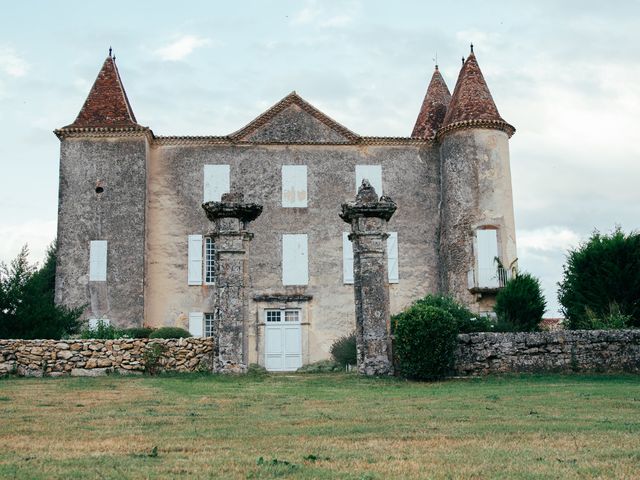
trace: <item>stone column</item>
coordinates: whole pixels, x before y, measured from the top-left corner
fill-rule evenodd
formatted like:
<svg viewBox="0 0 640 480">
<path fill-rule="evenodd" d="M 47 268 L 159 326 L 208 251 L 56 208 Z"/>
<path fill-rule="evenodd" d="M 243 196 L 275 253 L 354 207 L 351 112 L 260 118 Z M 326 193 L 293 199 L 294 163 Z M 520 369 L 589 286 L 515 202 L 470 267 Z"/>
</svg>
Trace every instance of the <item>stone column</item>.
<svg viewBox="0 0 640 480">
<path fill-rule="evenodd" d="M 396 210 L 396 204 L 388 197 L 382 196 L 379 200 L 374 188 L 364 179 L 355 201 L 343 204 L 340 216 L 343 220 L 351 225 L 350 239 L 353 245 L 354 257 L 354 285 L 356 320 L 357 365 L 359 374 L 370 375 L 393 375 L 392 351 L 390 332 L 390 318 L 386 242 L 388 235 L 386 231 L 387 223 Z"/>
<path fill-rule="evenodd" d="M 247 225 L 261 214 L 263 206 L 253 203 L 245 203 L 242 193 L 224 193 L 220 202 L 207 202 L 202 205 L 209 220 L 213 223 L 211 231 L 206 235 L 212 238 L 215 252 L 214 336 L 215 340 L 214 361 L 214 370 L 225 373 L 240 373 L 246 371 L 245 343 L 247 324 L 247 301 L 245 288 L 248 284 L 247 251 L 249 241 L 253 238 L 253 234 L 247 231 Z"/>
</svg>

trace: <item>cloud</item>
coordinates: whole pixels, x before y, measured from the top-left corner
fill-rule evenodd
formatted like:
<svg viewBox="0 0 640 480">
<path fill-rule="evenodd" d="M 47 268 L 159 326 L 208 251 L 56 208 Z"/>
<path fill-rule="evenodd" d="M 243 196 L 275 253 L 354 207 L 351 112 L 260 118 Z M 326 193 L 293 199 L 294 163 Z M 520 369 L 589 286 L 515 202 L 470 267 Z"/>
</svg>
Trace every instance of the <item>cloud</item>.
<svg viewBox="0 0 640 480">
<path fill-rule="evenodd" d="M 304 25 L 315 24 L 321 28 L 340 28 L 345 27 L 352 23 L 353 17 L 355 10 L 359 8 L 359 4 L 354 2 L 346 5 L 340 4 L 340 13 L 327 12 L 325 8 L 327 4 L 320 6 L 316 0 L 309 0 L 302 9 L 292 16 L 291 24 L 297 26 Z"/>
<path fill-rule="evenodd" d="M 580 241 L 580 236 L 569 228 L 556 226 L 550 226 L 531 230 L 518 230 L 518 249 L 522 251 L 530 251 L 547 252 L 560 250 L 565 251 L 570 248 L 577 246 Z"/>
<path fill-rule="evenodd" d="M 167 45 L 156 50 L 154 53 L 163 60 L 168 61 L 176 61 L 181 60 L 188 56 L 197 48 L 208 46 L 212 44 L 211 40 L 207 38 L 198 37 L 194 35 L 184 35 Z"/>
<path fill-rule="evenodd" d="M 18 56 L 14 49 L 7 47 L 0 47 L 0 70 L 6 74 L 13 77 L 21 77 L 25 75 L 29 66 L 26 61 Z"/>
<path fill-rule="evenodd" d="M 55 238 L 56 234 L 57 223 L 54 219 L 53 221 L 33 221 L 16 224 L 4 224 L 0 225 L 0 236 L 3 240 L 0 244 L 0 261 L 8 263 L 17 255 L 24 244 L 27 243 L 30 251 L 29 261 L 42 263 L 47 248 Z"/>
</svg>

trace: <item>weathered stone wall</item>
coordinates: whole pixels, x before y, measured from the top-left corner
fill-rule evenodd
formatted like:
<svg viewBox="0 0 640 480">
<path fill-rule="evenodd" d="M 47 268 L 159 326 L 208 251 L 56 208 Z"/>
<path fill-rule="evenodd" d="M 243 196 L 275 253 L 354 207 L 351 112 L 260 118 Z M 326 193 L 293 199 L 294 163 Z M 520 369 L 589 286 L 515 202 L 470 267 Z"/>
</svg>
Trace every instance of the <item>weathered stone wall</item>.
<svg viewBox="0 0 640 480">
<path fill-rule="evenodd" d="M 158 359 L 157 366 L 158 371 L 166 371 L 189 372 L 212 369 L 214 340 L 210 338 L 188 338 L 186 339 L 127 339 L 103 340 L 0 340 L 0 375 L 15 374 L 22 376 L 97 376 L 112 372 L 124 374 L 144 372 L 147 366 L 145 352 L 153 345 L 160 345 L 162 353 Z"/>
<path fill-rule="evenodd" d="M 628 371 L 640 373 L 640 330 L 620 330 L 616 331 L 569 331 L 525 333 L 485 333 L 459 334 L 455 368 L 457 375 L 483 375 L 495 373 L 520 372 L 581 372 L 598 371 L 607 372 Z"/>
</svg>

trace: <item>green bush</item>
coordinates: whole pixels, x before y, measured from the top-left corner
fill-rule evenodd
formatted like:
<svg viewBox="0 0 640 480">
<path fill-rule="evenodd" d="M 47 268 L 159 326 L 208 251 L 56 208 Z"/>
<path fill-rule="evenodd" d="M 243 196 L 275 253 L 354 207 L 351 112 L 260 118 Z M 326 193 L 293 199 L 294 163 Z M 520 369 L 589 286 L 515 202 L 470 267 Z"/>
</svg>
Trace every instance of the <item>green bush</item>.
<svg viewBox="0 0 640 480">
<path fill-rule="evenodd" d="M 157 343 L 148 343 L 143 355 L 144 372 L 149 375 L 155 375 L 161 372 L 162 367 L 162 363 L 161 359 L 168 349 L 165 345 Z"/>
<path fill-rule="evenodd" d="M 150 334 L 155 330 L 149 327 L 133 327 L 126 329 L 122 330 L 122 335 L 131 338 L 149 338 Z"/>
<path fill-rule="evenodd" d="M 183 338 L 188 338 L 192 336 L 188 331 L 182 328 L 176 327 L 161 327 L 154 331 L 149 335 L 149 338 L 160 338 L 164 339 Z"/>
<path fill-rule="evenodd" d="M 81 330 L 80 334 L 80 338 L 85 339 L 115 339 L 122 338 L 122 330 L 121 330 L 114 326 L 109 324 L 101 319 L 96 322 L 96 326 L 93 328 L 88 327 Z"/>
<path fill-rule="evenodd" d="M 339 372 L 343 370 L 343 367 L 338 363 L 331 360 L 323 360 L 317 362 L 305 365 L 301 367 L 296 371 L 299 373 L 324 373 Z"/>
<path fill-rule="evenodd" d="M 458 331 L 457 323 L 452 315 L 442 308 L 416 303 L 404 312 L 396 316 L 395 339 L 395 351 L 399 364 L 401 374 L 409 378 L 431 380 L 443 378 L 452 372 Z"/>
<path fill-rule="evenodd" d="M 538 331 L 543 316 L 546 308 L 546 302 L 542 294 L 538 279 L 527 273 L 520 273 L 508 281 L 505 286 L 497 295 L 494 310 L 498 317 L 498 329 L 505 331 Z"/>
<path fill-rule="evenodd" d="M 594 330 L 610 330 L 632 328 L 632 316 L 621 313 L 620 308 L 616 303 L 612 303 L 609 308 L 609 312 L 604 315 L 598 315 L 589 308 L 586 309 L 586 318 L 577 324 L 581 329 Z"/>
<path fill-rule="evenodd" d="M 356 365 L 357 361 L 356 334 L 353 331 L 351 334 L 341 337 L 334 342 L 330 348 L 330 352 L 335 362 L 342 366 L 351 365 Z"/>
<path fill-rule="evenodd" d="M 629 321 L 621 322 L 630 327 L 640 327 L 640 233 L 635 232 L 625 235 L 620 228 L 616 228 L 610 235 L 603 235 L 596 232 L 584 243 L 575 249 L 569 251 L 563 273 L 563 278 L 559 285 L 559 298 L 563 313 L 567 319 L 566 325 L 570 329 L 582 329 L 599 328 L 599 323 L 611 316 L 613 307 Z M 594 318 L 601 319 L 594 322 Z"/>
<path fill-rule="evenodd" d="M 430 306 L 440 308 L 448 312 L 455 320 L 458 326 L 458 333 L 486 332 L 494 331 L 494 326 L 489 317 L 485 316 L 478 316 L 459 303 L 451 297 L 442 295 L 431 295 L 431 294 L 415 302 L 415 305 Z M 395 327 L 397 317 L 394 316 L 392 320 L 392 331 Z"/>
</svg>

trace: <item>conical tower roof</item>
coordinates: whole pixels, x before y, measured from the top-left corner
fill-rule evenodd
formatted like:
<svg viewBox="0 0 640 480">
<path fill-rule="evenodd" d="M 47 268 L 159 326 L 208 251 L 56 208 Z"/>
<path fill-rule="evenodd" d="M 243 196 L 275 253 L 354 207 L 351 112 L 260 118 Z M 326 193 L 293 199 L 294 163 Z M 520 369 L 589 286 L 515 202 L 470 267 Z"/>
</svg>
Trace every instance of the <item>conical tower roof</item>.
<svg viewBox="0 0 640 480">
<path fill-rule="evenodd" d="M 109 56 L 106 58 L 83 106 L 74 122 L 63 128 L 111 127 L 139 127 L 129 102 L 115 62 L 115 57 L 112 57 L 110 48 Z"/>
<path fill-rule="evenodd" d="M 516 130 L 504 120 L 500 115 L 476 59 L 472 45 L 470 54 L 464 62 L 459 75 L 443 124 L 440 134 L 453 129 L 469 127 L 493 128 L 504 130 L 510 137 Z"/>
<path fill-rule="evenodd" d="M 415 138 L 431 139 L 435 137 L 437 131 L 442 125 L 449 105 L 451 100 L 451 94 L 439 70 L 437 64 L 435 70 L 432 76 L 411 136 Z"/>
</svg>

